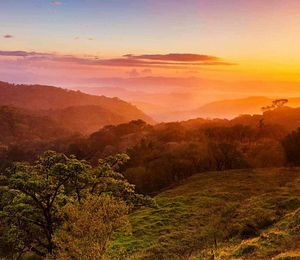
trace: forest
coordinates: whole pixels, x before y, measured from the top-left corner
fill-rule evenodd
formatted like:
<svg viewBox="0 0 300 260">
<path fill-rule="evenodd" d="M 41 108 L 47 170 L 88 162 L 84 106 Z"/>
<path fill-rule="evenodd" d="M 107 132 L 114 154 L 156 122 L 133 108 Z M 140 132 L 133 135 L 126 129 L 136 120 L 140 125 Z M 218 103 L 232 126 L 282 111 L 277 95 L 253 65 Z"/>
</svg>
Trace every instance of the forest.
<svg viewBox="0 0 300 260">
<path fill-rule="evenodd" d="M 126 259 L 190 259 L 210 259 L 223 256 L 227 259 L 242 257 L 267 259 L 290 251 L 295 253 L 300 241 L 299 194 L 300 138 L 300 108 L 288 108 L 288 100 L 279 99 L 263 109 L 263 113 L 255 115 L 242 115 L 232 119 L 206 119 L 200 118 L 184 121 L 157 123 L 130 104 L 120 100 L 94 96 L 52 87 L 10 85 L 1 82 L 0 120 L 0 256 L 6 259 Z M 274 230 L 285 232 L 284 237 L 271 239 Z M 264 235 L 271 244 L 269 249 L 264 249 Z M 185 237 L 179 244 L 175 243 L 179 236 Z M 270 249 L 277 245 L 280 250 Z M 264 185 L 271 185 L 270 190 Z"/>
<path fill-rule="evenodd" d="M 300 0 L 35 0 L 0 0 L 0 260 L 300 260 L 300 23 Z"/>
</svg>

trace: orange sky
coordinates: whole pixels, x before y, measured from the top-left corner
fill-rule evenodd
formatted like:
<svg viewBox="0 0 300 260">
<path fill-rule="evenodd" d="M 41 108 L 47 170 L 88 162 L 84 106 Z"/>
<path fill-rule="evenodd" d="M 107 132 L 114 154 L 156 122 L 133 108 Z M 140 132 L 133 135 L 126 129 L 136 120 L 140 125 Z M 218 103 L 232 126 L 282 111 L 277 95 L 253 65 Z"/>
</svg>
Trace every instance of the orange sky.
<svg viewBox="0 0 300 260">
<path fill-rule="evenodd" d="M 58 84 L 72 86 L 84 85 L 85 78 L 89 82 L 96 78 L 116 77 L 120 78 L 143 77 L 173 77 L 184 78 L 193 77 L 231 82 L 248 81 L 272 81 L 282 85 L 282 92 L 285 87 L 285 82 L 300 82 L 300 33 L 300 0 L 270 0 L 266 1 L 256 0 L 251 1 L 243 0 L 208 0 L 166 1 L 150 0 L 143 1 L 133 0 L 99 1 L 93 0 L 87 1 L 83 0 L 41 1 L 32 0 L 24 1 L 12 0 L 0 2 L 0 80 L 29 83 Z M 185 54 L 194 55 L 187 59 Z M 134 55 L 124 57 L 127 53 Z M 246 96 L 248 87 L 244 88 Z M 297 88 L 294 94 L 298 94 Z"/>
</svg>

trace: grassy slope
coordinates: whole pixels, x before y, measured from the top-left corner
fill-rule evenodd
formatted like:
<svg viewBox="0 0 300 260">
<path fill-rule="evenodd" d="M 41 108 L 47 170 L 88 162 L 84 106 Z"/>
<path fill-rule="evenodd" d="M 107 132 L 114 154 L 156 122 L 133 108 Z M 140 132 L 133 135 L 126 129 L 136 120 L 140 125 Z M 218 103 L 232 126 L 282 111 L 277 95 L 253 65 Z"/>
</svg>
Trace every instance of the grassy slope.
<svg viewBox="0 0 300 260">
<path fill-rule="evenodd" d="M 282 259 L 287 255 L 299 255 L 300 237 L 300 169 L 260 169 L 258 170 L 237 170 L 233 171 L 201 173 L 190 178 L 178 186 L 163 192 L 156 197 L 159 207 L 155 209 L 141 209 L 130 216 L 132 227 L 130 234 L 117 236 L 112 246 L 109 258 L 150 259 L 210 259 L 213 253 L 216 259 L 230 259 L 234 258 L 247 259 L 269 259 L 276 257 Z"/>
</svg>

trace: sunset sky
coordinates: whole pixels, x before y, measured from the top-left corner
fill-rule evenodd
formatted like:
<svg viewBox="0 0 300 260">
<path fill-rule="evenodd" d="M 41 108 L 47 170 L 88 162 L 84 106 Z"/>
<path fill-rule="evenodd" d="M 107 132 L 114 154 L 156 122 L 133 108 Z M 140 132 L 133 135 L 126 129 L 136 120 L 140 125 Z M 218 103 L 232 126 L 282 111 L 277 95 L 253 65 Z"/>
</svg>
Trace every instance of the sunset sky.
<svg viewBox="0 0 300 260">
<path fill-rule="evenodd" d="M 284 90 L 284 82 L 300 82 L 300 0 L 183 0 L 63 0 L 59 1 L 39 0 L 7 0 L 0 3 L 0 80 L 29 83 L 48 83 L 79 86 L 86 80 L 111 77 L 125 78 L 148 77 L 170 77 L 181 78 L 194 77 L 212 80 L 239 81 L 267 81 L 278 82 Z"/>
</svg>

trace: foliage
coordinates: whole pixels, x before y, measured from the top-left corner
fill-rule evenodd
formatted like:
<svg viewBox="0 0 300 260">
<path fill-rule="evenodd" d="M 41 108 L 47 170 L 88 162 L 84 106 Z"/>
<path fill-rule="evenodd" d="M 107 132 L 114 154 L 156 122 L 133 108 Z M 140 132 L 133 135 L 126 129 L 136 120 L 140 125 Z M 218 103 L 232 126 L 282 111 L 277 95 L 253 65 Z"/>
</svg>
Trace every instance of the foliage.
<svg viewBox="0 0 300 260">
<path fill-rule="evenodd" d="M 12 116 L 10 120 L 3 120 L 4 129 L 11 125 L 18 135 L 12 135 L 5 129 L 0 146 L 0 158 L 1 162 L 0 169 L 4 169 L 16 161 L 26 161 L 31 162 L 35 156 L 48 149 L 52 149 L 68 155 L 74 154 L 77 158 L 86 160 L 93 165 L 97 165 L 99 159 L 118 153 L 128 152 L 131 160 L 119 169 L 136 187 L 138 191 L 145 194 L 155 192 L 179 182 L 196 173 L 214 170 L 222 170 L 253 167 L 285 166 L 287 156 L 287 163 L 293 164 L 289 158 L 298 156 L 297 146 L 289 153 L 282 140 L 287 134 L 289 129 L 293 129 L 299 125 L 299 109 L 291 109 L 285 108 L 267 112 L 262 115 L 246 115 L 230 120 L 212 120 L 198 119 L 173 123 L 163 123 L 152 126 L 141 120 L 137 120 L 117 125 L 108 125 L 88 136 L 74 135 L 62 135 L 51 122 L 45 125 L 42 120 L 39 124 L 35 124 L 36 120 L 27 127 L 23 119 L 18 123 L 18 117 Z M 62 109 L 68 114 L 68 118 L 75 118 L 74 108 L 67 108 Z M 93 117 L 92 113 L 87 112 L 84 108 L 80 108 L 80 116 L 87 115 Z M 64 117 L 64 113 L 62 114 L 52 111 L 52 117 Z M 81 120 L 76 119 L 74 124 L 87 126 L 87 122 L 83 125 Z M 58 124 L 62 127 L 66 122 Z M 38 118 L 42 118 L 40 114 Z"/>
<path fill-rule="evenodd" d="M 273 100 L 271 105 L 260 108 L 263 110 L 261 111 L 266 111 L 278 108 L 282 108 L 287 102 L 288 104 L 288 99 L 275 99 L 277 100 Z"/>
<path fill-rule="evenodd" d="M 68 157 L 63 154 L 50 151 L 46 152 L 32 165 L 25 163 L 17 163 L 11 168 L 1 175 L 1 182 L 0 221 L 2 232 L 0 238 L 4 247 L 9 248 L 12 254 L 21 255 L 25 252 L 31 251 L 43 257 L 48 253 L 52 253 L 55 247 L 53 236 L 56 230 L 62 225 L 63 221 L 60 214 L 61 208 L 70 203 L 80 203 L 90 194 L 97 196 L 105 195 L 109 195 L 125 201 L 130 208 L 147 204 L 153 204 L 152 200 L 141 195 L 135 193 L 134 186 L 128 183 L 126 179 L 118 171 L 119 167 L 128 160 L 128 156 L 124 154 L 120 154 L 100 160 L 97 166 L 93 168 L 86 161 L 78 160 L 74 156 Z"/>
<path fill-rule="evenodd" d="M 54 254 L 55 259 L 102 259 L 109 245 L 113 233 L 128 224 L 127 220 L 128 206 L 123 202 L 107 195 L 97 196 L 90 195 L 81 203 L 68 203 L 61 209 L 61 213 L 64 220 L 63 224 L 54 235 L 53 240 L 57 247 Z"/>
<path fill-rule="evenodd" d="M 287 160 L 287 161 L 290 165 L 299 166 L 300 164 L 300 152 L 299 154 L 300 148 L 300 128 L 296 129 L 298 130 L 292 132 L 288 135 L 282 140 L 282 144 L 284 148 Z"/>
</svg>

